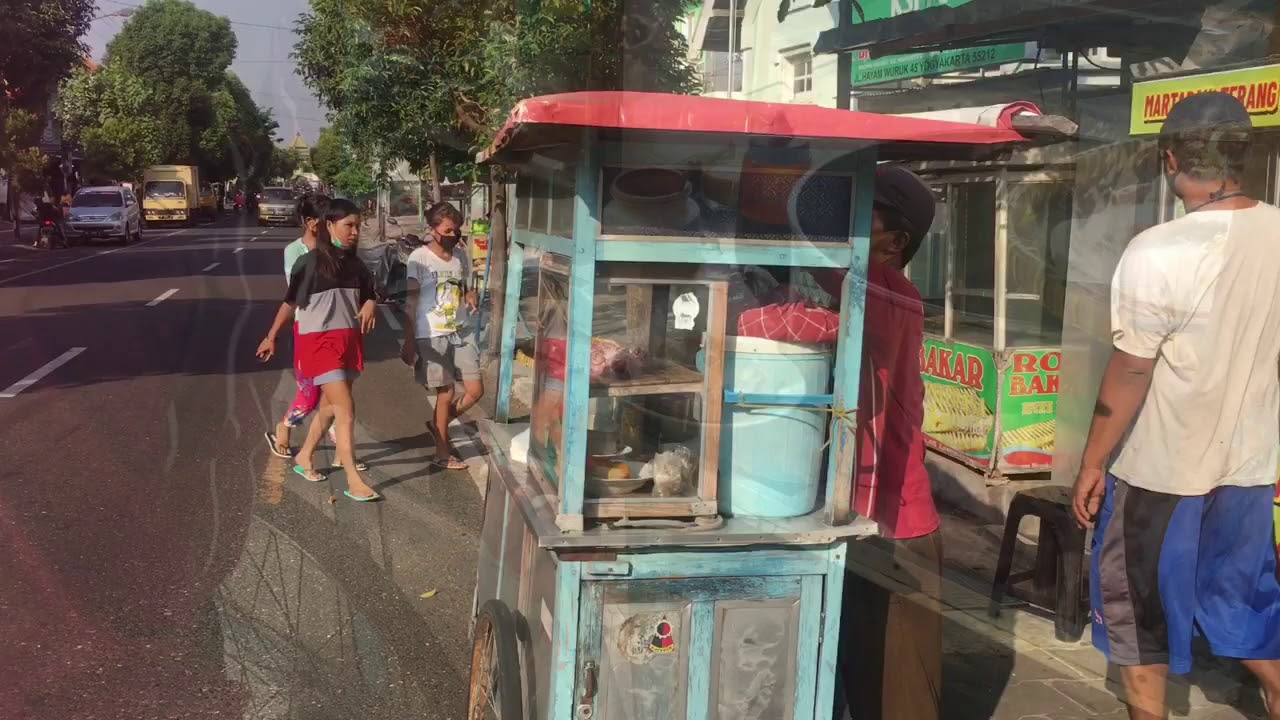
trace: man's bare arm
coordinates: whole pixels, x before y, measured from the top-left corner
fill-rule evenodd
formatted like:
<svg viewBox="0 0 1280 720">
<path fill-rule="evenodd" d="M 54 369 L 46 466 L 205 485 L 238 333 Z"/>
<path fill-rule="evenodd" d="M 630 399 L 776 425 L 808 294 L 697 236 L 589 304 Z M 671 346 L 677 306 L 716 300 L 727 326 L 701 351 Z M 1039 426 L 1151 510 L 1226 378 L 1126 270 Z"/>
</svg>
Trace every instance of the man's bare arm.
<svg viewBox="0 0 1280 720">
<path fill-rule="evenodd" d="M 1114 348 L 1100 387 L 1073 497 L 1073 510 L 1077 520 L 1084 526 L 1091 526 L 1105 489 L 1104 477 L 1107 463 L 1124 436 L 1145 399 L 1151 382 L 1156 359 L 1139 357 Z"/>
</svg>

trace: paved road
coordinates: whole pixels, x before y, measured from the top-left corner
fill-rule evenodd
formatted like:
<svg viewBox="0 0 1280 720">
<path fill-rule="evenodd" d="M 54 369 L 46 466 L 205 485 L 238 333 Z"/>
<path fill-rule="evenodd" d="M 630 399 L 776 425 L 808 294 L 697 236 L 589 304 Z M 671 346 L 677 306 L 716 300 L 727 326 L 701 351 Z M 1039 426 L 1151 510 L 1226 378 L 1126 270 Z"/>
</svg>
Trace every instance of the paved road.
<svg viewBox="0 0 1280 720">
<path fill-rule="evenodd" d="M 211 226 L 177 230 L 149 229 L 142 244 L 36 251 L 0 244 L 0 547 L 0 667 L 0 717 L 37 720 L 71 718 L 462 718 L 464 710 L 476 537 L 480 518 L 477 473 L 432 471 L 426 467 L 425 399 L 397 358 L 396 334 L 386 313 L 368 344 L 369 368 L 357 387 L 359 451 L 387 502 L 360 506 L 341 497 L 342 472 L 320 486 L 303 482 L 267 452 L 261 433 L 284 408 L 293 391 L 286 356 L 264 366 L 252 357 L 283 292 L 281 250 L 295 231 L 260 228 L 226 217 Z"/>
</svg>

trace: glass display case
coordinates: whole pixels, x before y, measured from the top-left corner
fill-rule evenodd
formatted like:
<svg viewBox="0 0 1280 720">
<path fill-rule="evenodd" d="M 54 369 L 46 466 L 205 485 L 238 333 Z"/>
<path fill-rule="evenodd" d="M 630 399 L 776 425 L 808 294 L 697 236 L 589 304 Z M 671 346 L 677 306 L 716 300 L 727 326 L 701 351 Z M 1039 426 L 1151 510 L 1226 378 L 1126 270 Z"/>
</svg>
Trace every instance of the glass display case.
<svg viewBox="0 0 1280 720">
<path fill-rule="evenodd" d="M 677 266 L 636 263 L 601 263 L 594 286 L 585 457 L 568 457 L 565 453 L 565 378 L 570 295 L 569 257 L 547 252 L 540 257 L 535 275 L 537 316 L 533 349 L 533 401 L 530 413 L 530 467 L 549 492 L 559 491 L 567 462 L 580 466 L 586 481 L 584 515 L 588 518 L 715 515 L 720 425 L 727 283 L 722 272 Z"/>
</svg>

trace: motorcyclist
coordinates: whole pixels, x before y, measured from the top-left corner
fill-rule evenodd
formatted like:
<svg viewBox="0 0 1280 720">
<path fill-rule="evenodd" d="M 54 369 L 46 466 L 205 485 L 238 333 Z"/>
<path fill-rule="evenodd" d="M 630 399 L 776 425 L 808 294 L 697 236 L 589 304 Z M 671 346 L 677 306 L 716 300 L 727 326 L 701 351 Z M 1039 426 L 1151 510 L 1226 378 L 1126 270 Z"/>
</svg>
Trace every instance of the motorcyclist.
<svg viewBox="0 0 1280 720">
<path fill-rule="evenodd" d="M 34 244 L 38 245 L 40 241 L 40 235 L 47 221 L 56 234 L 58 245 L 67 246 L 67 239 L 62 225 L 63 217 L 62 210 L 52 202 L 42 197 L 36 204 L 36 219 L 37 229 Z"/>
</svg>

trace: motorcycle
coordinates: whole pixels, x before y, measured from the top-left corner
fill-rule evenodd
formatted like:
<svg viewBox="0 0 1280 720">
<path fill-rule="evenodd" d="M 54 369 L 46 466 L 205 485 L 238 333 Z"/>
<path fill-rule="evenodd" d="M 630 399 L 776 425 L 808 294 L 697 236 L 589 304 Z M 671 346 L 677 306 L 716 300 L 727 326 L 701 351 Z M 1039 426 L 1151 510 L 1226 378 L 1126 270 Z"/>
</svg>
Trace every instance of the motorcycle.
<svg viewBox="0 0 1280 720">
<path fill-rule="evenodd" d="M 394 304 L 399 307 L 403 307 L 406 300 L 408 259 L 412 252 L 426 244 L 416 235 L 401 232 L 395 218 L 386 218 L 389 228 L 398 234 L 393 238 L 383 238 L 382 242 L 375 245 L 358 249 L 358 254 L 373 275 L 376 291 L 380 302 Z"/>
<path fill-rule="evenodd" d="M 37 234 L 36 246 L 45 249 L 64 248 L 69 246 L 65 235 L 57 225 L 52 221 L 47 219 L 42 221 Z"/>
</svg>

